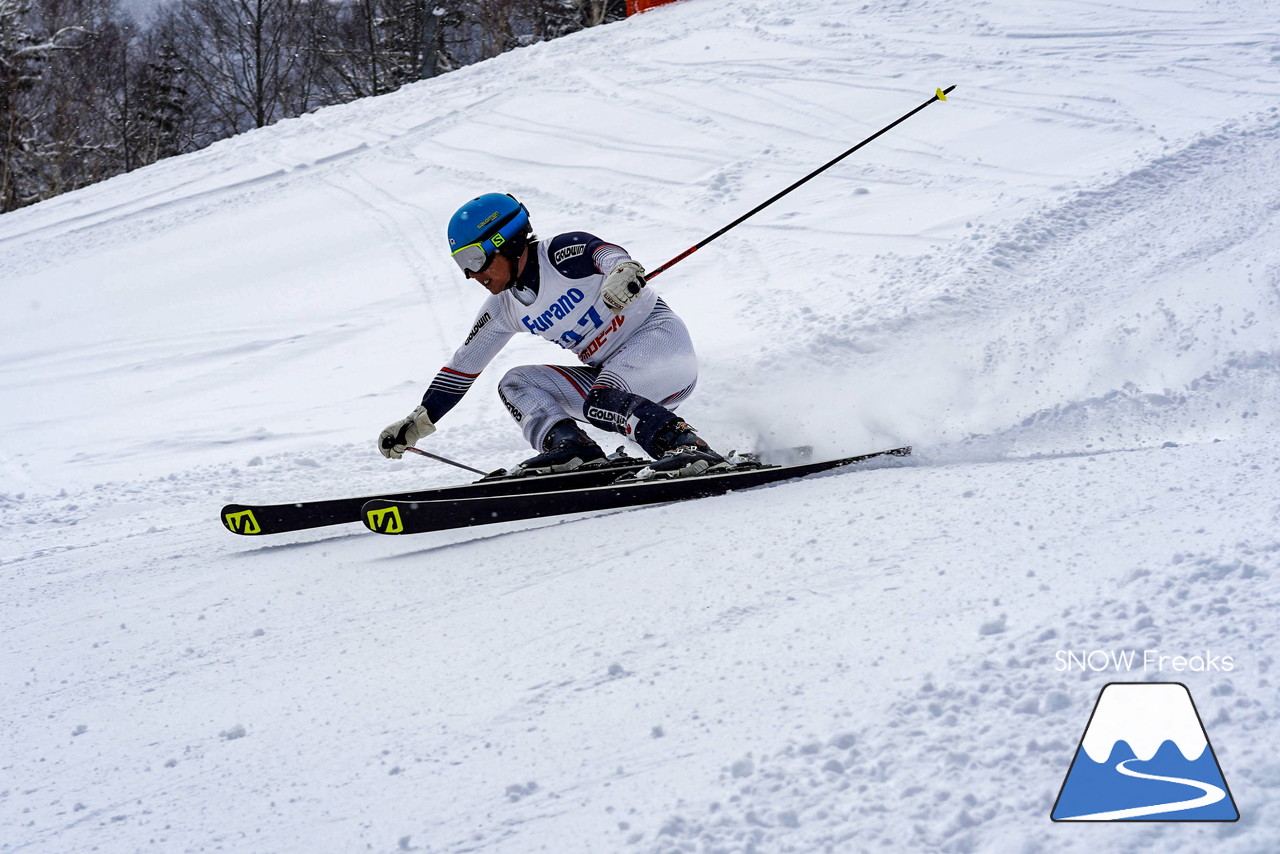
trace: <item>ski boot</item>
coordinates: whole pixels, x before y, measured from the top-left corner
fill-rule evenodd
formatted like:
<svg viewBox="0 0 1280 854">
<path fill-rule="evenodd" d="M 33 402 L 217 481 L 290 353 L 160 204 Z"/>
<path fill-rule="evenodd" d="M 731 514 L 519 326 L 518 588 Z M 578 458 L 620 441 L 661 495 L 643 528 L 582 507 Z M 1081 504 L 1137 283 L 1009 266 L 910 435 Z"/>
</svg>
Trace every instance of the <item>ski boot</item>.
<svg viewBox="0 0 1280 854">
<path fill-rule="evenodd" d="M 575 470 L 587 463 L 605 458 L 605 452 L 572 420 L 566 419 L 553 425 L 542 444 L 543 453 L 522 462 L 509 472 L 510 476 L 531 476 L 567 472 Z"/>
<path fill-rule="evenodd" d="M 715 451 L 686 423 L 676 417 L 661 429 L 651 442 L 651 453 L 657 458 L 635 474 L 636 479 L 672 478 L 692 476 L 714 471 L 729 469 L 731 465 L 724 457 Z"/>
</svg>

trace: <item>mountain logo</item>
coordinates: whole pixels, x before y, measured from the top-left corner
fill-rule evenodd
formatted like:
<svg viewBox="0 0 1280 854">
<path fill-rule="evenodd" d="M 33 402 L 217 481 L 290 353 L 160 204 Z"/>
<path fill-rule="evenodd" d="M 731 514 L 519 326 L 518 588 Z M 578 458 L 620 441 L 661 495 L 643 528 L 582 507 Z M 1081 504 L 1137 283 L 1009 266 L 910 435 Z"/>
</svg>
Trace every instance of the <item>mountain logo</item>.
<svg viewBox="0 0 1280 854">
<path fill-rule="evenodd" d="M 1189 691 L 1182 683 L 1109 683 L 1103 687 L 1051 813 L 1052 821 L 1238 821 L 1239 814 Z"/>
</svg>

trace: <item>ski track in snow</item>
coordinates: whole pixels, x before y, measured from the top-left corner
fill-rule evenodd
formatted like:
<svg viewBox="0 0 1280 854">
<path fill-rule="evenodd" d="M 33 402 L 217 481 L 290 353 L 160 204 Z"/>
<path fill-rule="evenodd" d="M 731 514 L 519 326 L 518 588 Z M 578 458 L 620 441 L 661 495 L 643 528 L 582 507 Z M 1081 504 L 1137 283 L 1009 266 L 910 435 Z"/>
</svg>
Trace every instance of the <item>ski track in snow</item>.
<svg viewBox="0 0 1280 854">
<path fill-rule="evenodd" d="M 1280 563 L 1280 406 L 1279 110 L 1280 34 L 1266 6 L 1183 0 L 1154 9 L 1059 0 L 1033 7 L 913 0 L 883 10 L 842 3 L 688 0 L 629 21 L 520 51 L 381 98 L 321 111 L 0 218 L 0 633 L 6 714 L 0 718 L 0 852 L 264 851 L 597 852 L 1270 852 L 1278 835 L 1275 664 Z M 448 213 L 480 191 L 507 189 L 527 204 L 541 233 L 589 227 L 654 267 L 952 82 L 957 92 L 666 273 L 655 285 L 692 326 L 704 373 L 683 414 L 724 449 L 812 442 L 823 455 L 914 443 L 914 460 L 686 504 L 396 539 L 345 526 L 256 541 L 228 536 L 215 517 L 223 502 L 301 500 L 453 484 L 453 470 L 413 459 L 389 464 L 371 448 L 377 428 L 411 408 L 480 305 L 440 245 Z M 1193 693 L 1242 817 L 1236 824 L 1111 824 L 1106 840 L 1048 816 L 1101 686 L 1137 678 L 1184 681 Z M 491 470 L 525 452 L 494 394 L 509 366 L 558 359 L 541 341 L 515 340 L 431 438 L 431 450 Z M 1234 656 L 1231 672 L 1060 672 L 1056 653 L 1096 648 Z"/>
</svg>

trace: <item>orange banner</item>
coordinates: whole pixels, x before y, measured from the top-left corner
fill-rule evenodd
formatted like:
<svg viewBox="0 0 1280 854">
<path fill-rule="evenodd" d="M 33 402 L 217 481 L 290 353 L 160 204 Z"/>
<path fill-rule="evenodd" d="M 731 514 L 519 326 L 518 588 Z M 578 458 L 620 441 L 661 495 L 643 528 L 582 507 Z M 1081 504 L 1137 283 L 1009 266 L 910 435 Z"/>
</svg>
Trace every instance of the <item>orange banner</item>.
<svg viewBox="0 0 1280 854">
<path fill-rule="evenodd" d="M 675 0 L 627 0 L 627 13 L 628 17 L 634 15 L 639 14 L 653 8 L 675 2 Z"/>
</svg>

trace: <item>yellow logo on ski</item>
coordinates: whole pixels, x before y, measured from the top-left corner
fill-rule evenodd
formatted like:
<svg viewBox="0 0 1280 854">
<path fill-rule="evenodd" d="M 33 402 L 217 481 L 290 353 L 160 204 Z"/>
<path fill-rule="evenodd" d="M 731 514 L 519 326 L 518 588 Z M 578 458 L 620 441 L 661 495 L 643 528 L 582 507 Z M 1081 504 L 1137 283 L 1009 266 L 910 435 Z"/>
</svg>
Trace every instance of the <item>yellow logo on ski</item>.
<svg viewBox="0 0 1280 854">
<path fill-rule="evenodd" d="M 935 97 L 941 101 L 947 101 L 946 94 L 940 86 L 936 91 Z"/>
<path fill-rule="evenodd" d="M 261 533 L 261 529 L 251 509 L 225 514 L 225 523 L 230 532 L 246 535 L 255 535 Z"/>
<path fill-rule="evenodd" d="M 392 507 L 369 510 L 367 514 L 368 527 L 375 532 L 385 534 L 398 534 L 404 532 L 403 523 L 397 507 Z"/>
</svg>

